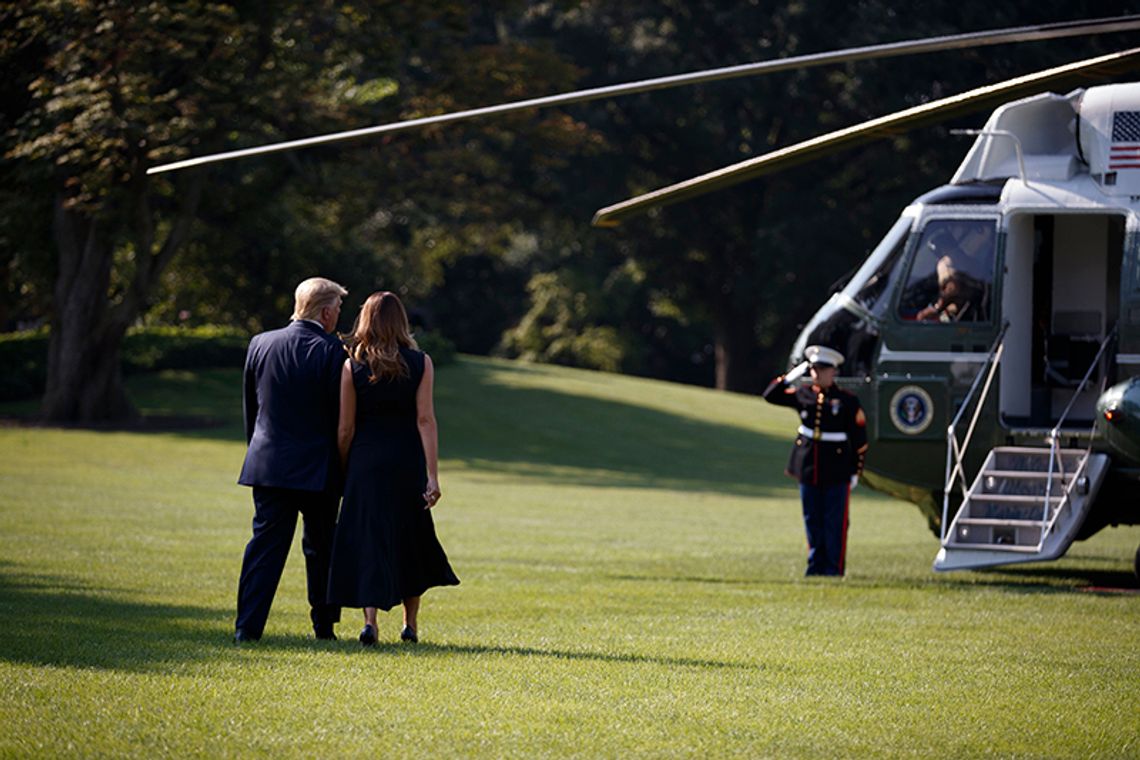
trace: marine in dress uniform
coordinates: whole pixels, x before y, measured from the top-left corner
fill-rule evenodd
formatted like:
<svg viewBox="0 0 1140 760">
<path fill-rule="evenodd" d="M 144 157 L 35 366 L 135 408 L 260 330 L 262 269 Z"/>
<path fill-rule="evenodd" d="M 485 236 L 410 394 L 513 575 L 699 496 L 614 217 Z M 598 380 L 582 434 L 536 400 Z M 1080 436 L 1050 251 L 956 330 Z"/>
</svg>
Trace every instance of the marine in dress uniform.
<svg viewBox="0 0 1140 760">
<path fill-rule="evenodd" d="M 805 351 L 806 363 L 773 380 L 762 394 L 767 402 L 796 409 L 800 422 L 786 472 L 799 481 L 808 546 L 807 575 L 844 575 L 850 491 L 861 474 L 867 449 L 866 418 L 857 397 L 833 383 L 838 366 L 845 360 L 840 352 L 824 346 L 810 346 Z M 793 383 L 804 371 L 809 366 L 813 382 L 797 386 Z"/>
</svg>

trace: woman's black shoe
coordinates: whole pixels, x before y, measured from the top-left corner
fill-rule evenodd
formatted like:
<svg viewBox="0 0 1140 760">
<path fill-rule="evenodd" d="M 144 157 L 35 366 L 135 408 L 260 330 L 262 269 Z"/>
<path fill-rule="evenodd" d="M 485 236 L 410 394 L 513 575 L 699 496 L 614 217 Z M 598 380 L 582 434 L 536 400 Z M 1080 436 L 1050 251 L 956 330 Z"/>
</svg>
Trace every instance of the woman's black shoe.
<svg viewBox="0 0 1140 760">
<path fill-rule="evenodd" d="M 401 640 L 416 643 L 419 641 L 415 630 L 409 626 L 405 625 L 400 635 Z"/>
<path fill-rule="evenodd" d="M 376 631 L 372 625 L 365 625 L 359 636 L 359 640 L 362 645 L 366 647 L 375 645 L 377 641 L 377 636 Z"/>
</svg>

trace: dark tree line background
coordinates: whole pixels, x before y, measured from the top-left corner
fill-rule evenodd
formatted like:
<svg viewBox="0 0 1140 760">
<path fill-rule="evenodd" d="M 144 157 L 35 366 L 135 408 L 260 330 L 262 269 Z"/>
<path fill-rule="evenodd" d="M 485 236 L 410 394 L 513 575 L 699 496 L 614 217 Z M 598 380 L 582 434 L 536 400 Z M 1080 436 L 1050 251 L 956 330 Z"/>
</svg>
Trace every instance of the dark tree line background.
<svg viewBox="0 0 1140 760">
<path fill-rule="evenodd" d="M 197 0 L 160 2 L 25 0 L 0 6 L 0 133 L 4 137 L 0 209 L 0 330 L 47 322 L 52 330 L 44 414 L 48 419 L 89 421 L 131 415 L 117 356 L 125 330 L 133 324 L 235 324 L 253 331 L 284 323 L 296 281 L 319 272 L 348 286 L 347 316 L 372 289 L 392 289 L 463 352 L 503 354 L 752 392 L 783 364 L 794 334 L 842 276 L 856 266 L 911 198 L 948 180 L 969 144 L 947 132 L 953 126 L 980 126 L 986 112 L 920 130 L 653 213 L 614 231 L 593 230 L 588 221 L 598 207 L 844 126 L 1015 75 L 1136 44 L 1126 35 L 993 47 L 783 73 L 469 122 L 149 177 L 145 167 L 182 157 L 642 78 L 894 40 L 1127 13 L 1126 3 L 1067 0 L 926 3 L 681 0 L 440 2 Z"/>
</svg>

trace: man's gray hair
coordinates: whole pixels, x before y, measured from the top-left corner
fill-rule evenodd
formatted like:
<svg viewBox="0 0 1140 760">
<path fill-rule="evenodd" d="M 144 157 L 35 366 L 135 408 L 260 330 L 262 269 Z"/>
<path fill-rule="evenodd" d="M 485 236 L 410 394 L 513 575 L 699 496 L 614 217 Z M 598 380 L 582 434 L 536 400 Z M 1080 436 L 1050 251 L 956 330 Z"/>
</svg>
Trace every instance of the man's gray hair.
<svg viewBox="0 0 1140 760">
<path fill-rule="evenodd" d="M 344 287 L 328 279 L 320 277 L 314 277 L 305 280 L 298 285 L 295 291 L 295 306 L 292 319 L 297 320 L 302 319 L 319 320 L 321 309 L 334 306 L 349 292 Z"/>
</svg>

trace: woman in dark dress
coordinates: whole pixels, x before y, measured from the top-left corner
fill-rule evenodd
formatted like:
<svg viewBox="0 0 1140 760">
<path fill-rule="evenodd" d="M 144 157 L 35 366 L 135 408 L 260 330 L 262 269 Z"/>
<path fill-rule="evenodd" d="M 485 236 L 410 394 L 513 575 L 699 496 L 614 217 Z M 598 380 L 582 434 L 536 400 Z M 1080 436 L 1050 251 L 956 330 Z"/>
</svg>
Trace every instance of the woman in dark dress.
<svg viewBox="0 0 1140 760">
<path fill-rule="evenodd" d="M 338 440 L 345 477 L 344 496 L 335 534 L 329 584 L 329 602 L 338 606 L 363 608 L 365 624 L 359 640 L 368 647 L 377 640 L 376 610 L 404 605 L 402 640 L 417 642 L 417 616 L 421 596 L 429 587 L 459 584 L 435 535 L 430 509 L 439 501 L 437 429 L 432 397 L 434 371 L 430 357 L 419 350 L 411 335 L 404 307 L 394 293 L 373 293 L 364 303 L 349 341 L 349 355 L 342 370 Z"/>
</svg>

